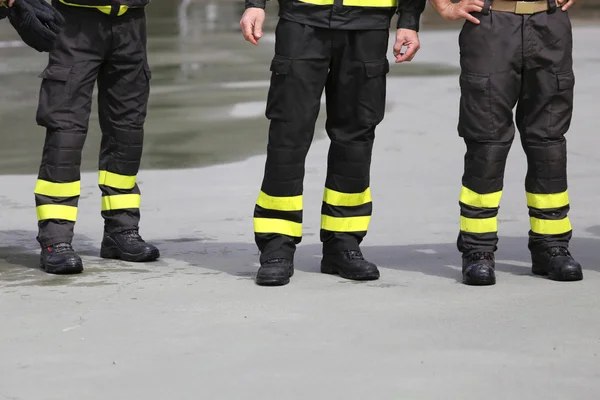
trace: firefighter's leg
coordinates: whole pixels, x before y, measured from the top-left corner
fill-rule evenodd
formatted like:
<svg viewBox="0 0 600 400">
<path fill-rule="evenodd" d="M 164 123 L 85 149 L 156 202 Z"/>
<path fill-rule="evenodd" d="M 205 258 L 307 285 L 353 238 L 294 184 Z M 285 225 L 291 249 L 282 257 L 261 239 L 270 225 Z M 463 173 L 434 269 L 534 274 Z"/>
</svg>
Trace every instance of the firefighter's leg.
<svg viewBox="0 0 600 400">
<path fill-rule="evenodd" d="M 104 46 L 104 38 L 97 28 L 91 27 L 93 18 L 95 22 L 98 15 L 90 13 L 86 10 L 73 9 L 64 12 L 66 22 L 57 39 L 56 45 L 49 55 L 49 63 L 41 75 L 42 79 L 36 120 L 38 124 L 46 128 L 46 136 L 37 183 L 34 189 L 39 232 L 38 240 L 42 248 L 40 265 L 46 272 L 59 274 L 78 273 L 83 269 L 81 260 L 71 247 L 80 193 L 80 173 L 81 155 L 86 137 L 91 109 L 93 88 L 103 58 Z"/>
<path fill-rule="evenodd" d="M 524 89 L 517 110 L 517 122 L 521 135 L 522 144 L 527 156 L 528 168 L 525 185 L 530 218 L 529 247 L 532 253 L 533 272 L 542 275 L 548 274 L 551 279 L 562 281 L 582 280 L 583 276 L 581 267 L 570 255 L 568 245 L 572 235 L 572 227 L 568 216 L 569 204 L 567 177 L 567 151 L 565 135 L 569 129 L 572 116 L 575 79 L 572 66 L 572 35 L 568 14 L 558 10 L 553 13 L 540 13 L 527 18 L 524 24 L 524 33 L 527 57 L 523 74 Z"/>
<path fill-rule="evenodd" d="M 496 283 L 494 253 L 497 249 L 498 235 L 497 217 L 503 188 L 503 181 L 506 161 L 515 133 L 512 110 L 519 96 L 521 81 L 520 73 L 522 45 L 521 32 L 521 16 L 509 13 L 492 11 L 491 13 L 478 15 L 482 24 L 465 23 L 459 37 L 461 56 L 460 86 L 461 90 L 458 131 L 466 145 L 466 150 L 459 202 L 460 208 L 460 230 L 456 244 L 463 257 L 462 263 L 463 283 L 471 285 L 490 285 Z"/>
<path fill-rule="evenodd" d="M 379 272 L 376 266 L 364 259 L 359 247 L 368 230 L 372 209 L 370 181 L 370 166 L 376 126 L 383 120 L 386 103 L 386 76 L 389 71 L 389 65 L 386 55 L 388 47 L 389 33 L 386 29 L 362 31 L 336 32 L 334 42 L 334 54 L 331 73 L 326 86 L 327 108 L 327 132 L 331 141 L 328 157 L 328 165 L 322 206 L 321 227 L 321 240 L 323 244 L 323 258 L 320 270 L 325 273 L 337 274 L 348 279 L 367 280 L 379 278 Z"/>
<path fill-rule="evenodd" d="M 296 246 L 302 239 L 302 202 L 305 159 L 313 138 L 314 130 L 320 107 L 320 101 L 327 77 L 330 55 L 331 31 L 284 20 L 280 20 L 276 29 L 275 55 L 271 64 L 271 81 L 267 99 L 266 116 L 270 121 L 266 163 L 260 192 L 254 210 L 254 229 L 256 243 L 261 253 L 260 258 L 261 267 L 257 275 L 257 283 L 263 285 L 280 285 L 288 283 L 293 270 L 293 258 Z"/>
<path fill-rule="evenodd" d="M 112 21 L 115 31 L 112 53 L 101 71 L 98 81 L 98 106 L 102 137 L 99 161 L 99 178 L 98 183 L 102 193 L 102 209 L 101 214 L 105 221 L 104 236 L 101 247 L 101 256 L 105 258 L 114 258 L 137 262 L 150 261 L 159 258 L 159 252 L 156 247 L 145 242 L 139 234 L 140 206 L 140 190 L 136 181 L 142 155 L 144 127 L 149 97 L 150 69 L 147 62 L 146 43 L 146 23 L 143 9 L 134 9 Z"/>
</svg>

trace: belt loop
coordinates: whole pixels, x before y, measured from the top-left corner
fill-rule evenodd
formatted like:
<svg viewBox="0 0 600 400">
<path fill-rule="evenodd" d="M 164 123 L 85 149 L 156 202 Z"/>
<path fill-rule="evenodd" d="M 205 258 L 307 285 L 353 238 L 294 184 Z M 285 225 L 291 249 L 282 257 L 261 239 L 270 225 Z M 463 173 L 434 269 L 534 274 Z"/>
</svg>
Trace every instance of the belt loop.
<svg viewBox="0 0 600 400">
<path fill-rule="evenodd" d="M 120 10 L 120 6 L 121 6 L 118 0 L 113 0 L 111 4 L 111 11 L 110 16 L 114 18 L 119 16 L 118 15 Z"/>
<path fill-rule="evenodd" d="M 552 14 L 553 13 L 554 13 L 557 7 L 557 3 L 556 0 L 547 0 L 548 4 L 548 13 Z"/>
<path fill-rule="evenodd" d="M 492 5 L 492 0 L 484 0 L 484 5 L 482 9 L 482 14 L 484 15 L 488 15 L 490 11 L 490 9 Z M 550 1 L 552 0 L 547 0 Z"/>
</svg>

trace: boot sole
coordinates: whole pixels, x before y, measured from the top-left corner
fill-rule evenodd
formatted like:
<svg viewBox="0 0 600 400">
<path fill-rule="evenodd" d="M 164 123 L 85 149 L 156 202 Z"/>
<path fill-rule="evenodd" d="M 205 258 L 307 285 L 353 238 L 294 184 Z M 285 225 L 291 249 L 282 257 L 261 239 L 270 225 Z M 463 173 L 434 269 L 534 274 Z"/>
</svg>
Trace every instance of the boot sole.
<svg viewBox="0 0 600 400">
<path fill-rule="evenodd" d="M 494 277 L 486 277 L 484 278 L 477 278 L 463 279 L 463 283 L 466 285 L 473 286 L 486 286 L 495 285 L 496 283 L 496 278 Z"/>
<path fill-rule="evenodd" d="M 72 275 L 79 274 L 83 272 L 83 263 L 80 261 L 76 261 L 59 265 L 47 264 L 40 260 L 39 268 L 43 271 L 49 274 L 58 275 Z"/>
<path fill-rule="evenodd" d="M 282 277 L 274 278 L 269 277 L 265 278 L 261 278 L 257 276 L 256 280 L 256 284 L 260 286 L 282 286 L 286 285 L 290 283 L 290 279 L 294 274 L 294 268 L 292 267 L 289 272 L 289 276 L 286 278 L 280 278 Z"/>
<path fill-rule="evenodd" d="M 376 280 L 380 278 L 380 273 L 378 270 L 364 273 L 346 273 L 336 267 L 332 265 L 326 264 L 321 264 L 321 273 L 331 275 L 338 275 L 343 278 L 346 279 L 358 281 L 367 281 Z"/>
<path fill-rule="evenodd" d="M 579 281 L 583 280 L 583 275 L 582 271 L 577 269 L 573 270 L 568 270 L 560 274 L 548 273 L 545 269 L 537 267 L 533 267 L 531 272 L 535 275 L 542 276 L 547 276 L 551 280 L 564 282 Z"/>
<path fill-rule="evenodd" d="M 160 256 L 160 253 L 158 249 L 154 249 L 149 252 L 147 252 L 136 254 L 127 253 L 122 251 L 116 247 L 102 247 L 100 253 L 100 257 L 107 259 L 119 259 L 124 261 L 133 262 L 148 262 L 157 260 Z"/>
</svg>

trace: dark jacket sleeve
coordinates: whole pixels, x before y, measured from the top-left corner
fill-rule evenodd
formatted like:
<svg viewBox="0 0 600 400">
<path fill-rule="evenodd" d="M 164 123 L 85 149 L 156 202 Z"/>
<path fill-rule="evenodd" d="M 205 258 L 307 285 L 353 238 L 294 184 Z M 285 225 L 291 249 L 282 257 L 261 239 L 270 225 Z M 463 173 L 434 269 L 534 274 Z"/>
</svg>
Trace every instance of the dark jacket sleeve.
<svg viewBox="0 0 600 400">
<path fill-rule="evenodd" d="M 245 0 L 245 7 L 246 9 L 251 8 L 260 8 L 264 9 L 266 6 L 266 1 L 269 1 L 267 0 Z"/>
<path fill-rule="evenodd" d="M 426 4 L 426 0 L 399 0 L 398 8 L 397 9 L 398 18 L 397 29 L 408 29 L 416 31 L 419 31 L 419 27 L 420 17 L 424 10 Z"/>
</svg>

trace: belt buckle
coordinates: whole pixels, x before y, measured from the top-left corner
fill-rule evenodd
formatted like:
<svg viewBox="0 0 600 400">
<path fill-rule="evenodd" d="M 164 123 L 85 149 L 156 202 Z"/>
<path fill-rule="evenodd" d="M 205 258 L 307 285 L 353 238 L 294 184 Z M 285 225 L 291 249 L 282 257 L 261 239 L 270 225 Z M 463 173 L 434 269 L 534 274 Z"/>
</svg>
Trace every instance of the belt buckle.
<svg viewBox="0 0 600 400">
<path fill-rule="evenodd" d="M 530 1 L 531 2 L 523 1 L 516 1 L 515 9 L 514 13 L 517 14 L 534 14 L 535 12 L 534 2 Z"/>
</svg>

